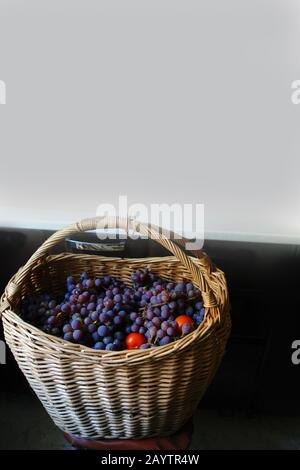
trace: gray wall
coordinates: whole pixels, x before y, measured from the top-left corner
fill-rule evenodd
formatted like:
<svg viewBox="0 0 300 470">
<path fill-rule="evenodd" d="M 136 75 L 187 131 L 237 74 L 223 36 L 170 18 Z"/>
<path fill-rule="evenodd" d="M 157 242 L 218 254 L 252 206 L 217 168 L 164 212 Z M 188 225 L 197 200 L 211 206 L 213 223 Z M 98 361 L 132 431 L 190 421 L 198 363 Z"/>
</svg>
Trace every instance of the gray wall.
<svg viewBox="0 0 300 470">
<path fill-rule="evenodd" d="M 300 105 L 291 104 L 291 83 L 300 77 L 300 3 L 296 0 L 127 0 L 62 0 L 42 1 L 0 0 L 0 79 L 5 81 L 7 88 L 7 103 L 0 106 L 0 147 L 1 169 L 0 196 L 0 226 L 55 227 L 80 217 L 95 214 L 98 203 L 116 202 L 119 194 L 128 194 L 129 202 L 204 203 L 206 237 L 227 239 L 299 241 L 299 128 Z"/>
</svg>

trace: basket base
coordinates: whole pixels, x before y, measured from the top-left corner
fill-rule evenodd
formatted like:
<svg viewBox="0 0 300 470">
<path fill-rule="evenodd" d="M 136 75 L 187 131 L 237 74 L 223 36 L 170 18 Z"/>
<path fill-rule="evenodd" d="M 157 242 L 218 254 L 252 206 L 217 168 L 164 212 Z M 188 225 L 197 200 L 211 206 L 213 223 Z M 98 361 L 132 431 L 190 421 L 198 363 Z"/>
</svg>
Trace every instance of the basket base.
<svg viewBox="0 0 300 470">
<path fill-rule="evenodd" d="M 163 437 L 157 437 L 142 439 L 109 439 L 95 440 L 87 439 L 66 433 L 63 434 L 65 438 L 72 446 L 83 449 L 100 450 L 133 450 L 131 451 L 140 450 L 187 450 L 191 441 L 193 430 L 193 421 L 191 419 L 176 433 L 171 436 Z"/>
</svg>

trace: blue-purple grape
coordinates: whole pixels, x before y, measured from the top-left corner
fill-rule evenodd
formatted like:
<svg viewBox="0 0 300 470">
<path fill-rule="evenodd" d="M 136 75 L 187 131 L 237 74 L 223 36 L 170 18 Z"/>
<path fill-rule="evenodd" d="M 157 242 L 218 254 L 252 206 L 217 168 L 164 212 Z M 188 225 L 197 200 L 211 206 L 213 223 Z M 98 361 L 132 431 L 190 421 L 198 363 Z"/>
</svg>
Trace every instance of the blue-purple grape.
<svg viewBox="0 0 300 470">
<path fill-rule="evenodd" d="M 139 349 L 140 349 L 142 350 L 151 348 L 152 345 L 149 343 L 145 343 L 141 345 Z"/>
<path fill-rule="evenodd" d="M 99 325 L 98 331 L 97 329 L 98 334 L 100 337 L 104 337 L 104 336 L 108 335 L 109 331 L 108 327 L 105 325 L 101 325 L 100 327 Z"/>
<path fill-rule="evenodd" d="M 159 342 L 159 345 L 162 346 L 169 344 L 172 340 L 171 339 L 169 336 L 167 336 L 163 337 Z"/>
<path fill-rule="evenodd" d="M 64 340 L 68 341 L 72 341 L 73 339 L 73 333 L 71 332 L 65 332 L 63 338 Z"/>
<path fill-rule="evenodd" d="M 81 340 L 83 337 L 83 332 L 81 330 L 77 329 L 75 329 L 75 331 L 73 333 L 73 338 L 75 342 L 76 340 L 76 342 Z"/>
<path fill-rule="evenodd" d="M 110 343 L 113 343 L 113 338 L 111 336 L 107 336 L 103 338 L 103 343 L 106 345 Z"/>
<path fill-rule="evenodd" d="M 188 323 L 186 323 L 182 325 L 182 335 L 186 335 L 190 333 L 191 333 L 192 329 L 192 325 Z"/>
</svg>

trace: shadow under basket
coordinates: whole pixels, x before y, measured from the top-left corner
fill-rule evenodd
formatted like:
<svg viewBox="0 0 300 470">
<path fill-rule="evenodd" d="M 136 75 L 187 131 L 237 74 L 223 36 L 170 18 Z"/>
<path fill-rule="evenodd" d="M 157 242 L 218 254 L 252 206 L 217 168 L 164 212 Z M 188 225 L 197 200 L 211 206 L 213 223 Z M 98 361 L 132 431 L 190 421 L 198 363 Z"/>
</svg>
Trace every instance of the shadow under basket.
<svg viewBox="0 0 300 470">
<path fill-rule="evenodd" d="M 226 282 L 223 272 L 215 268 L 205 253 L 198 251 L 196 257 L 187 255 L 180 246 L 166 236 L 162 230 L 140 224 L 139 230 L 142 235 L 151 237 L 171 252 L 172 256 L 158 258 L 126 259 L 89 255 L 64 253 L 52 256 L 48 254 L 52 247 L 75 233 L 116 225 L 115 218 L 86 219 L 57 232 L 47 240 L 9 282 L 1 299 L 1 312 L 6 341 L 26 378 L 54 422 L 63 432 L 89 439 L 139 439 L 157 436 L 168 436 L 177 432 L 192 416 L 202 396 L 212 379 L 222 358 L 230 330 L 229 302 Z M 174 281 L 187 279 L 200 289 L 205 309 L 204 321 L 192 333 L 170 344 L 143 350 L 101 351 L 69 342 L 45 333 L 21 319 L 18 313 L 21 301 L 26 295 L 48 292 L 55 294 L 61 293 L 67 275 L 79 276 L 82 271 L 86 271 L 92 276 L 112 275 L 130 285 L 132 272 L 140 267 L 148 268 L 162 277 Z M 132 228 L 128 219 L 117 219 L 118 226 L 128 231 Z"/>
</svg>

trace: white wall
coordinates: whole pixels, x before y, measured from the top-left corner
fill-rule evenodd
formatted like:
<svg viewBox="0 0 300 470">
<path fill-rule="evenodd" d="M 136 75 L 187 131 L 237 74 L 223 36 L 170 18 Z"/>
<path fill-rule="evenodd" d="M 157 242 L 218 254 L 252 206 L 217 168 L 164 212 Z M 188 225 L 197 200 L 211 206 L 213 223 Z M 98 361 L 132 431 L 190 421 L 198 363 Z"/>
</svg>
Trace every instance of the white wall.
<svg viewBox="0 0 300 470">
<path fill-rule="evenodd" d="M 296 0 L 126 0 L 47 0 L 0 0 L 0 80 L 4 80 L 7 88 L 6 105 L 0 105 L 0 225 L 55 227 L 83 216 L 94 215 L 100 202 L 116 202 L 118 194 L 127 194 L 130 202 L 192 202 L 205 204 L 205 225 L 207 237 L 224 237 L 232 239 L 300 241 L 299 136 L 300 106 L 291 103 L 291 83 L 300 77 L 300 3 Z"/>
</svg>

